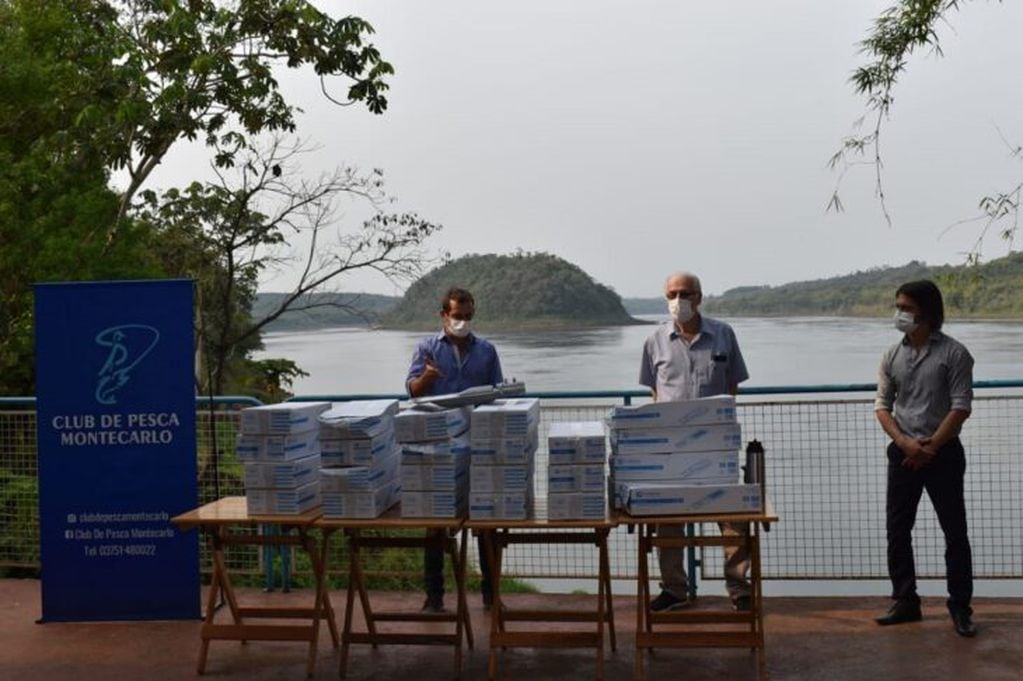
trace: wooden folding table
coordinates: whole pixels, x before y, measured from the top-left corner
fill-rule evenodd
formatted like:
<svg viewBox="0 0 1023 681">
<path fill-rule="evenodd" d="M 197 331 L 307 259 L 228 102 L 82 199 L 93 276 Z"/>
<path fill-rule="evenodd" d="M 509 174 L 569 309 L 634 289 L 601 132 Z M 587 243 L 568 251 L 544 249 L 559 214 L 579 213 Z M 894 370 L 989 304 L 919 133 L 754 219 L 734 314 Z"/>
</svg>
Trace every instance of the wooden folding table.
<svg viewBox="0 0 1023 681">
<path fill-rule="evenodd" d="M 756 653 L 759 679 L 766 679 L 760 545 L 761 528 L 779 520 L 768 505 L 764 511 L 745 513 L 730 513 L 666 516 L 632 516 L 622 512 L 616 517 L 619 524 L 637 525 L 639 529 L 635 680 L 640 681 L 644 674 L 645 651 L 656 648 L 747 647 Z M 709 611 L 691 608 L 655 613 L 650 610 L 650 585 L 648 556 L 655 548 L 680 550 L 687 547 L 714 547 L 737 546 L 747 544 L 750 557 L 751 606 L 749 611 Z M 686 535 L 674 537 L 657 537 L 656 525 L 697 525 L 702 523 L 732 523 L 747 524 L 750 528 L 747 533 L 731 536 Z M 678 625 L 673 629 L 654 630 L 654 625 Z"/>
<path fill-rule="evenodd" d="M 488 665 L 488 679 L 496 679 L 498 649 L 513 647 L 596 648 L 596 679 L 602 679 L 604 670 L 604 635 L 606 622 L 612 650 L 616 647 L 607 541 L 609 533 L 617 524 L 610 518 L 583 520 L 547 520 L 545 510 L 537 503 L 537 518 L 522 520 L 466 520 L 465 527 L 482 533 L 492 573 L 491 579 L 493 594 Z M 592 544 L 598 549 L 598 596 L 595 610 L 512 610 L 503 603 L 500 589 L 504 548 L 514 544 Z M 508 630 L 506 624 L 510 622 L 525 623 L 565 622 L 594 622 L 595 628 L 567 631 L 555 630 Z"/>
<path fill-rule="evenodd" d="M 321 517 L 314 525 L 323 531 L 322 563 L 326 565 L 330 538 L 336 530 L 343 530 L 349 538 L 349 578 L 344 623 L 341 635 L 341 656 L 338 673 L 343 677 L 347 671 L 349 647 L 353 643 L 371 644 L 450 645 L 454 647 L 454 665 L 456 677 L 461 675 L 463 638 L 471 650 L 474 643 L 465 593 L 466 550 L 468 535 L 461 518 L 401 518 L 399 503 L 378 518 L 366 519 Z M 440 547 L 451 557 L 456 582 L 457 604 L 455 613 L 401 612 L 376 612 L 371 606 L 362 563 L 364 548 L 415 548 L 424 549 L 429 546 Z M 407 632 L 380 631 L 376 625 L 385 622 L 452 622 L 456 626 L 453 633 L 429 631 Z M 353 632 L 353 611 L 356 594 L 359 599 L 366 626 L 366 632 Z M 398 530 L 425 530 L 425 536 L 387 536 L 384 532 Z M 377 531 L 382 534 L 367 536 L 365 531 Z M 461 533 L 461 542 L 455 541 Z"/>
<path fill-rule="evenodd" d="M 324 565 L 309 530 L 322 511 L 318 508 L 300 515 L 249 515 L 244 497 L 226 497 L 170 519 L 173 524 L 183 530 L 199 527 L 205 529 L 212 551 L 213 571 L 206 604 L 206 611 L 201 633 L 201 646 L 197 670 L 199 674 L 204 673 L 210 640 L 227 640 L 304 641 L 309 643 L 306 673 L 311 677 L 314 672 L 321 617 L 327 620 L 334 646 L 338 646 L 338 633 L 325 583 Z M 316 584 L 314 604 L 309 608 L 279 607 L 241 607 L 230 581 L 224 553 L 225 546 L 266 545 L 298 546 L 309 554 Z M 230 624 L 215 623 L 217 598 L 221 593 L 228 606 L 232 619 Z M 231 528 L 250 528 L 259 525 L 274 525 L 280 528 L 280 532 L 268 535 L 250 533 L 230 533 Z M 306 624 L 254 624 L 247 622 L 246 618 L 307 619 Z"/>
</svg>

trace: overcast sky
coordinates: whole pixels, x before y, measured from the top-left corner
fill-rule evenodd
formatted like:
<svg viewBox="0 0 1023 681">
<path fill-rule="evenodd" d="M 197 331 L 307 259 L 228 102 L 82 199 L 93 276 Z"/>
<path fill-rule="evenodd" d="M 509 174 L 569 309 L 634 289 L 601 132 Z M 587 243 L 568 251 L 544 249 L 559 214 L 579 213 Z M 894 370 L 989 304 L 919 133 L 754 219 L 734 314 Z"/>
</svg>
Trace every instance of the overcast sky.
<svg viewBox="0 0 1023 681">
<path fill-rule="evenodd" d="M 978 235 L 976 227 L 943 228 L 976 214 L 980 196 L 1015 185 L 1021 172 L 997 130 L 1015 144 L 1023 143 L 1023 90 L 1018 85 L 1018 65 L 1023 62 L 1023 3 L 968 2 L 942 30 L 944 57 L 916 54 L 896 92 L 895 112 L 884 130 L 885 181 L 894 227 L 888 227 L 874 197 L 872 169 L 858 167 L 842 181 L 843 214 L 824 212 L 837 177 L 825 164 L 865 109 L 847 79 L 862 59 L 856 46 L 885 2 L 873 0 L 533 1 L 510 2 L 385 0 L 318 3 L 333 15 L 354 14 L 369 20 L 378 31 L 373 41 L 395 68 L 386 114 L 377 117 L 358 107 L 339 108 L 324 100 L 311 73 L 287 74 L 282 85 L 302 108 L 299 134 L 321 148 L 304 162 L 310 176 L 341 163 L 382 168 L 400 207 L 445 225 L 431 246 L 456 257 L 467 253 L 545 251 L 567 258 L 624 296 L 659 296 L 665 274 L 683 268 L 699 273 L 709 294 L 735 287 L 819 278 L 917 259 L 933 264 L 960 263 Z M 356 277 L 340 284 L 342 289 L 395 294 L 401 290 L 380 278 Z M 179 153 L 167 163 L 161 178 L 194 171 L 195 160 Z M 1006 254 L 1006 244 L 992 239 L 983 251 L 989 259 Z M 284 290 L 293 280 L 287 275 L 263 283 L 264 290 Z"/>
</svg>

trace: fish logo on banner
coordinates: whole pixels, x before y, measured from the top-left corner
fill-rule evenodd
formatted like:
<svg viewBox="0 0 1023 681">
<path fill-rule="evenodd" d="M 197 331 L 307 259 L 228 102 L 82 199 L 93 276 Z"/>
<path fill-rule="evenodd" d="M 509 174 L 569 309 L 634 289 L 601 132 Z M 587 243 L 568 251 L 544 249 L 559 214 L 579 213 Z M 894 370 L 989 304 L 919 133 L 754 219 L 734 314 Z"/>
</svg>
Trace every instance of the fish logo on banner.
<svg viewBox="0 0 1023 681">
<path fill-rule="evenodd" d="M 131 381 L 131 372 L 153 349 L 159 341 L 160 335 L 159 331 L 151 326 L 139 324 L 125 324 L 108 328 L 97 334 L 95 340 L 98 345 L 110 348 L 106 361 L 98 373 L 95 395 L 96 402 L 106 405 L 117 404 L 117 393 Z"/>
</svg>

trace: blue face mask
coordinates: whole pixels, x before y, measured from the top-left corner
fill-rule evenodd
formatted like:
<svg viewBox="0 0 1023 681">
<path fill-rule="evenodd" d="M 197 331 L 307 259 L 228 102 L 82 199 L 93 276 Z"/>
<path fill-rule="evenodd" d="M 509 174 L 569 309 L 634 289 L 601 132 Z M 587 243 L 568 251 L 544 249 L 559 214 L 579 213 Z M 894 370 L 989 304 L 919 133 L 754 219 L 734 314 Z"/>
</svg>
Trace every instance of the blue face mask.
<svg viewBox="0 0 1023 681">
<path fill-rule="evenodd" d="M 918 328 L 918 324 L 915 319 L 915 317 L 912 313 L 899 310 L 894 314 L 894 325 L 897 330 L 906 334 L 910 334 Z"/>
</svg>

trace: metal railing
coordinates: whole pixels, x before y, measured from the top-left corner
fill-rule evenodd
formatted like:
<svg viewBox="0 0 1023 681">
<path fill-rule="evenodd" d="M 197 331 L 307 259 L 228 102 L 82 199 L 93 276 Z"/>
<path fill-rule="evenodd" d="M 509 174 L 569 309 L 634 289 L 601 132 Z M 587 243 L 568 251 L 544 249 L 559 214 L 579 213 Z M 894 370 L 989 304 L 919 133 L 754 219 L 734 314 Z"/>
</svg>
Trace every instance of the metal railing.
<svg viewBox="0 0 1023 681">
<path fill-rule="evenodd" d="M 886 577 L 884 522 L 885 437 L 873 417 L 870 383 L 838 386 L 789 386 L 748 388 L 740 391 L 738 413 L 744 440 L 758 439 L 766 448 L 768 495 L 781 520 L 762 541 L 764 576 L 769 579 L 873 579 Z M 1023 431 L 1023 381 L 977 381 L 973 414 L 961 435 L 967 452 L 966 499 L 976 578 L 1023 578 L 1023 458 L 1020 451 Z M 0 569 L 39 567 L 34 398 L 0 398 Z M 198 400 L 199 502 L 243 493 L 240 464 L 233 452 L 238 409 L 259 402 L 246 396 Z M 540 447 L 537 453 L 535 484 L 536 499 L 546 498 L 547 430 L 554 421 L 601 421 L 611 405 L 648 400 L 646 391 L 533 392 L 541 401 Z M 595 553 L 585 546 L 513 546 L 506 554 L 505 575 L 523 578 L 587 578 L 596 575 Z M 943 537 L 925 494 L 914 535 L 918 575 L 923 578 L 944 576 Z M 613 532 L 609 542 L 612 575 L 618 579 L 636 576 L 635 537 L 622 528 Z M 258 550 L 241 548 L 228 554 L 233 570 L 258 574 L 263 570 Z M 711 579 L 721 576 L 721 551 L 709 550 L 701 555 L 701 575 Z M 403 395 L 320 395 L 294 399 L 336 401 L 385 397 L 401 399 Z M 345 548 L 336 541 L 331 571 L 341 575 Z M 410 584 L 418 582 L 417 562 L 400 575 Z M 208 570 L 209 558 L 203 548 L 203 566 Z"/>
</svg>

